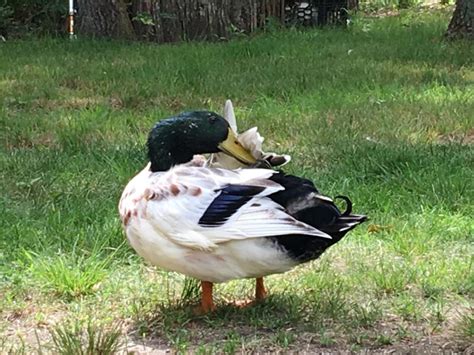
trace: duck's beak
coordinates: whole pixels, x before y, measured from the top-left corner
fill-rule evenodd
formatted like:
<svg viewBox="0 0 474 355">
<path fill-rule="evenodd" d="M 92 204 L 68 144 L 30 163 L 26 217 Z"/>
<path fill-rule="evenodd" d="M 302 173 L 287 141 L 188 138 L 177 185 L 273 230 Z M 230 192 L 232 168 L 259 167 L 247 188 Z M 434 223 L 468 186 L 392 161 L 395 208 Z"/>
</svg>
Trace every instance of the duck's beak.
<svg viewBox="0 0 474 355">
<path fill-rule="evenodd" d="M 249 151 L 242 146 L 238 140 L 236 135 L 234 131 L 229 127 L 227 139 L 222 142 L 218 145 L 218 148 L 227 154 L 233 157 L 241 162 L 245 164 L 252 164 L 256 163 L 256 160 Z"/>
</svg>

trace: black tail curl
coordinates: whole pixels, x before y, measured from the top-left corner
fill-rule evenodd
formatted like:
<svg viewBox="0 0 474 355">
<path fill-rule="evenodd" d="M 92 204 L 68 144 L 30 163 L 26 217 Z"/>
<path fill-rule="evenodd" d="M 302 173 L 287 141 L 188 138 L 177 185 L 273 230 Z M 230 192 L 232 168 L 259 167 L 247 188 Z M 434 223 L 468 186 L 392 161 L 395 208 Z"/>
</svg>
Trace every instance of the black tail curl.
<svg viewBox="0 0 474 355">
<path fill-rule="evenodd" d="M 367 216 L 352 213 L 353 202 L 346 196 L 339 195 L 334 198 L 344 200 L 346 207 L 342 213 L 331 199 L 320 194 L 312 182 L 308 180 L 280 172 L 272 176 L 271 180 L 276 182 L 285 187 L 285 190 L 276 193 L 270 196 L 270 198 L 284 207 L 286 211 L 296 219 L 312 226 L 330 235 L 332 239 L 325 239 L 316 237 L 299 235 L 292 235 L 271 237 L 294 258 L 300 262 L 304 262 L 315 259 L 324 252 L 327 248 L 341 240 L 347 233 L 358 225 L 367 220 Z"/>
<path fill-rule="evenodd" d="M 348 216 L 351 214 L 352 210 L 352 201 L 346 196 L 342 195 L 338 195 L 333 198 L 335 199 L 342 199 L 346 204 L 346 209 L 342 214 L 342 216 Z"/>
</svg>

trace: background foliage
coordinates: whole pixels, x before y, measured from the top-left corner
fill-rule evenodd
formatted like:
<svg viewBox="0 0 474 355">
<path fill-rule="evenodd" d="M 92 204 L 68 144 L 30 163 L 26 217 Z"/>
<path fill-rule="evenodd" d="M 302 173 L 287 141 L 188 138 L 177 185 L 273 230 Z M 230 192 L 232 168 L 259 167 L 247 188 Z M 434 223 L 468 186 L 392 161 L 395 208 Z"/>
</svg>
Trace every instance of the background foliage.
<svg viewBox="0 0 474 355">
<path fill-rule="evenodd" d="M 46 1 L 42 0 L 2 0 L 0 3 L 0 34 L 4 36 L 13 37 L 23 35 L 50 35 L 65 32 L 66 26 L 66 18 L 68 9 L 68 5 L 67 1 L 61 0 L 50 0 Z"/>
<path fill-rule="evenodd" d="M 0 0 L 0 35 L 7 37 L 57 35 L 66 35 L 66 21 L 68 10 L 68 2 L 65 0 Z M 391 9 L 405 9 L 421 5 L 425 1 L 421 0 L 359 0 L 359 7 L 363 12 L 368 12 Z M 129 7 L 131 20 L 135 23 L 138 21 L 143 25 L 151 25 L 151 20 L 148 15 L 143 13 L 133 14 L 131 5 Z M 443 4 L 453 3 L 455 0 L 439 0 Z"/>
</svg>

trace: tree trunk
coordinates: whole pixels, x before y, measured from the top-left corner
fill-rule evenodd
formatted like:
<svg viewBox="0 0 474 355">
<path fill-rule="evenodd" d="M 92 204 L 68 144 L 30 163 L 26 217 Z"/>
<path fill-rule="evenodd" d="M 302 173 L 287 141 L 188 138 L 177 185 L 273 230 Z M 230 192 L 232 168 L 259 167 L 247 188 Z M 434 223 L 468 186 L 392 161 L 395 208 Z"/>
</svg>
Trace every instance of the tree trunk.
<svg viewBox="0 0 474 355">
<path fill-rule="evenodd" d="M 145 32 L 147 39 L 159 42 L 175 42 L 185 40 L 213 40 L 226 39 L 234 33 L 244 32 L 250 33 L 264 26 L 266 21 L 270 17 L 274 17 L 281 21 L 284 13 L 284 0 L 132 0 L 132 17 L 142 16 L 146 13 L 152 20 L 145 31 L 142 26 L 134 23 L 135 29 L 140 28 L 139 35 L 143 38 Z"/>
<path fill-rule="evenodd" d="M 474 0 L 457 0 L 456 7 L 446 33 L 446 37 L 451 40 L 461 38 L 474 39 Z"/>
<path fill-rule="evenodd" d="M 135 35 L 133 27 L 127 12 L 126 6 L 124 0 L 77 0 L 78 11 L 77 16 L 77 25 L 78 33 L 98 37 L 119 38 L 126 39 L 134 39 Z"/>
<path fill-rule="evenodd" d="M 78 34 L 83 34 L 103 37 L 122 38 L 131 39 L 135 38 L 160 42 L 173 42 L 191 40 L 216 40 L 227 39 L 235 34 L 248 33 L 264 28 L 270 19 L 275 19 L 281 23 L 295 23 L 294 15 L 303 16 L 304 25 L 320 25 L 342 23 L 346 23 L 347 17 L 347 9 L 357 8 L 358 0 L 314 0 L 310 1 L 280 0 L 78 0 Z"/>
</svg>

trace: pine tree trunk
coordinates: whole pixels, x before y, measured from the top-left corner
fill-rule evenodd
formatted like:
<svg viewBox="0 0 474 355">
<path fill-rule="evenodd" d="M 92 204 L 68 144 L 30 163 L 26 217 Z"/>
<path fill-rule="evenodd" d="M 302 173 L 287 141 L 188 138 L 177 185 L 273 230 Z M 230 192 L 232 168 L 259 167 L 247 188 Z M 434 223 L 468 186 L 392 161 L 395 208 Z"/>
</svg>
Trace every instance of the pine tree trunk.
<svg viewBox="0 0 474 355">
<path fill-rule="evenodd" d="M 77 0 L 78 11 L 77 16 L 77 29 L 79 34 L 88 35 L 96 37 L 120 38 L 125 39 L 134 39 L 135 35 L 134 30 L 127 12 L 126 6 L 124 0 Z"/>
<path fill-rule="evenodd" d="M 474 0 L 457 0 L 456 7 L 446 33 L 446 37 L 451 40 L 455 39 L 464 38 L 474 40 Z"/>
</svg>

